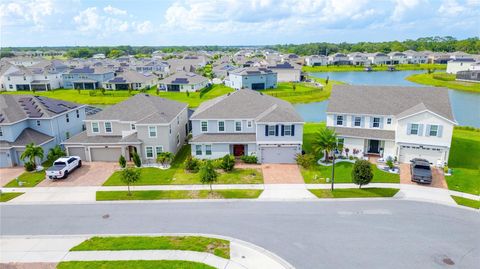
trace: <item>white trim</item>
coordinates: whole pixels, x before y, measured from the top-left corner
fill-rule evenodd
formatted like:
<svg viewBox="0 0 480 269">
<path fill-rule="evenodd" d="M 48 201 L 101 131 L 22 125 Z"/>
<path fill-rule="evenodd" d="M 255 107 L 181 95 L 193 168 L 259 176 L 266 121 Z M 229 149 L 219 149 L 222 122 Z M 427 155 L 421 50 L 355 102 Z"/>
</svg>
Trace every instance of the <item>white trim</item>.
<svg viewBox="0 0 480 269">
<path fill-rule="evenodd" d="M 154 147 L 155 151 L 155 156 L 158 156 L 159 153 L 163 153 L 164 152 L 164 148 L 163 145 L 158 145 Z M 161 151 L 159 152 L 158 153 L 157 148 L 161 148 Z"/>
<path fill-rule="evenodd" d="M 208 127 L 209 123 L 208 125 L 208 120 L 201 120 L 200 123 L 200 132 L 203 133 L 207 133 L 209 128 Z M 203 123 L 206 123 L 206 129 L 204 132 L 203 127 Z"/>
<path fill-rule="evenodd" d="M 112 122 L 106 121 L 104 123 L 104 127 L 105 133 L 112 133 L 113 131 L 113 126 Z M 107 131 L 107 123 L 111 124 L 110 125 L 110 131 Z"/>
<path fill-rule="evenodd" d="M 100 125 L 98 121 L 92 121 L 91 124 L 92 133 L 100 133 Z M 96 132 L 94 131 L 93 124 L 96 123 L 97 125 L 97 127 L 98 131 Z"/>
<path fill-rule="evenodd" d="M 217 127 L 218 127 L 217 131 L 221 133 L 226 132 L 226 122 L 224 120 L 220 120 L 218 121 L 217 122 Z M 223 122 L 223 131 L 220 131 L 220 122 Z"/>
<path fill-rule="evenodd" d="M 148 133 L 148 137 L 151 138 L 157 138 L 158 134 L 157 126 L 153 125 L 149 125 L 147 128 Z M 155 128 L 155 136 L 151 136 L 151 133 L 150 128 L 153 127 Z"/>
<path fill-rule="evenodd" d="M 247 128 L 252 128 L 253 126 L 253 121 L 249 120 L 247 120 Z"/>
<path fill-rule="evenodd" d="M 145 158 L 148 159 L 154 159 L 155 153 L 155 148 L 152 146 L 145 146 Z M 152 152 L 152 157 L 148 157 L 147 149 L 148 149 L 151 148 Z"/>
<path fill-rule="evenodd" d="M 235 120 L 234 123 L 234 132 L 242 132 L 243 130 L 243 121 L 241 120 Z M 238 121 L 240 124 L 240 130 L 237 130 L 237 125 Z"/>
<path fill-rule="evenodd" d="M 403 119 L 417 115 L 425 112 L 429 112 L 455 125 L 457 125 L 459 124 L 455 121 L 453 121 L 442 116 L 436 113 L 431 111 L 431 110 L 426 109 L 421 111 L 399 118 L 397 118 L 397 122 L 402 119 Z"/>
</svg>

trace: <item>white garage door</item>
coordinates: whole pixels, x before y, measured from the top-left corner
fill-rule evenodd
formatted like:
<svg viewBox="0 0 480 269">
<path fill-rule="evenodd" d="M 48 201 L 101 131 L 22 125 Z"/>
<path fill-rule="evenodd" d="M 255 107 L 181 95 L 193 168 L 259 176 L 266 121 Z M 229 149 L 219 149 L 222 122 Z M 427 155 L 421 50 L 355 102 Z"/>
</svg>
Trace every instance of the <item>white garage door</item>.
<svg viewBox="0 0 480 269">
<path fill-rule="evenodd" d="M 68 147 L 68 154 L 71 156 L 79 156 L 81 160 L 86 161 L 85 147 Z"/>
<path fill-rule="evenodd" d="M 92 161 L 117 162 L 121 154 L 121 148 L 114 148 L 108 147 L 110 148 L 90 148 L 90 150 Z"/>
<path fill-rule="evenodd" d="M 414 146 L 401 146 L 400 149 L 400 156 L 399 160 L 403 163 L 407 163 L 411 160 L 415 158 L 420 158 L 428 160 L 431 164 L 436 164 L 438 160 L 442 160 L 443 161 L 442 157 L 444 156 L 444 149 L 426 147 L 420 148 L 422 147 Z"/>
<path fill-rule="evenodd" d="M 264 163 L 296 163 L 295 158 L 298 153 L 297 147 L 293 146 L 294 147 L 262 147 L 261 150 L 261 162 Z"/>
</svg>

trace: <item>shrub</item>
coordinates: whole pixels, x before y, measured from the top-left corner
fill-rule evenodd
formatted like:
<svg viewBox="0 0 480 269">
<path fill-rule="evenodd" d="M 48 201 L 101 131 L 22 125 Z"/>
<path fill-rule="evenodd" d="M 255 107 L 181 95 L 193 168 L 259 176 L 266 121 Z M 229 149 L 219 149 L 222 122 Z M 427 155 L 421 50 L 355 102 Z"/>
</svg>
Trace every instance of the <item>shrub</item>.
<svg viewBox="0 0 480 269">
<path fill-rule="evenodd" d="M 246 156 L 242 156 L 241 159 L 244 162 L 248 164 L 256 164 L 258 161 L 257 156 L 252 156 L 254 155 L 249 156 L 245 155 Z"/>
<path fill-rule="evenodd" d="M 139 153 L 134 152 L 132 156 L 133 161 L 136 167 L 141 167 L 141 160 L 138 154 Z"/>
<path fill-rule="evenodd" d="M 198 159 L 191 156 L 187 156 L 187 157 L 184 163 L 185 170 L 193 173 L 197 173 L 199 170 L 200 162 Z"/>
<path fill-rule="evenodd" d="M 218 174 L 217 173 L 214 168 L 211 160 L 207 160 L 202 166 L 200 169 L 200 177 L 202 184 L 209 184 L 210 186 L 210 190 L 212 190 L 212 184 L 217 181 Z"/>
<path fill-rule="evenodd" d="M 234 167 L 235 163 L 235 159 L 234 156 L 226 154 L 222 159 L 221 168 L 226 172 L 232 171 Z"/>
<path fill-rule="evenodd" d="M 35 163 L 29 161 L 24 163 L 24 167 L 26 171 L 31 172 L 35 170 L 36 168 L 36 167 Z"/>
<path fill-rule="evenodd" d="M 394 164 L 392 159 L 390 157 L 386 162 L 386 164 L 389 168 L 391 171 L 394 167 Z"/>
<path fill-rule="evenodd" d="M 126 166 L 126 160 L 124 156 L 122 155 L 120 156 L 118 161 L 121 168 L 125 168 Z"/>
<path fill-rule="evenodd" d="M 223 159 L 221 158 L 217 159 L 211 160 L 212 162 L 212 166 L 213 164 L 214 169 L 222 169 L 223 165 L 222 167 L 223 163 Z"/>
<path fill-rule="evenodd" d="M 310 168 L 315 162 L 315 155 L 311 154 L 307 154 L 301 155 L 302 154 L 297 154 L 296 159 L 297 164 L 303 167 L 304 168 Z"/>
<path fill-rule="evenodd" d="M 365 185 L 369 183 L 373 178 L 373 174 L 372 167 L 369 161 L 365 160 L 359 160 L 357 161 L 356 161 L 352 170 L 352 182 L 355 184 L 359 185 L 359 189 L 363 185 Z"/>
</svg>

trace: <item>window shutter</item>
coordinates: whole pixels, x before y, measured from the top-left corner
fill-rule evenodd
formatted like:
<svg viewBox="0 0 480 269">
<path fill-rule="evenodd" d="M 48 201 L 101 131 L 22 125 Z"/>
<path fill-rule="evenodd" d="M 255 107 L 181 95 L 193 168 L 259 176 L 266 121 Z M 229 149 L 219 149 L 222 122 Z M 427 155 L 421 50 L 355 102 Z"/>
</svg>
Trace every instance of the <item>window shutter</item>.
<svg viewBox="0 0 480 269">
<path fill-rule="evenodd" d="M 343 126 L 347 126 L 347 119 L 348 117 L 344 115 L 343 118 Z"/>
<path fill-rule="evenodd" d="M 270 135 L 268 133 L 269 126 L 267 125 L 265 125 L 265 136 L 266 136 Z"/>
<path fill-rule="evenodd" d="M 279 125 L 277 125 L 279 124 L 275 125 L 275 136 L 278 136 L 279 134 Z"/>
<path fill-rule="evenodd" d="M 383 129 L 384 127 L 384 118 L 382 117 L 381 116 L 379 125 L 380 129 Z"/>
<path fill-rule="evenodd" d="M 431 125 L 428 125 L 427 123 L 426 128 L 425 136 L 428 136 L 426 137 L 430 136 L 430 133 Z"/>
<path fill-rule="evenodd" d="M 335 113 L 333 116 L 334 121 L 333 125 L 336 126 L 337 124 L 337 116 Z"/>
<path fill-rule="evenodd" d="M 295 136 L 295 126 L 293 123 L 291 126 L 291 136 Z"/>
<path fill-rule="evenodd" d="M 372 128 L 373 128 L 373 117 L 369 117 L 369 127 Z"/>
<path fill-rule="evenodd" d="M 361 118 L 361 127 L 364 128 L 365 126 L 365 118 L 363 115 Z"/>
<path fill-rule="evenodd" d="M 439 125 L 438 128 L 437 135 L 438 137 L 442 137 L 443 130 L 443 126 L 441 125 Z"/>
<path fill-rule="evenodd" d="M 411 130 L 412 124 L 408 123 L 410 124 L 407 124 L 407 135 L 410 135 L 411 134 Z"/>
<path fill-rule="evenodd" d="M 284 130 L 285 128 L 284 127 L 286 126 L 282 125 L 281 126 L 281 136 L 284 136 Z"/>
<path fill-rule="evenodd" d="M 349 126 L 354 127 L 355 117 L 356 116 L 351 116 L 351 125 Z"/>
<path fill-rule="evenodd" d="M 419 124 L 418 133 L 419 136 L 423 136 L 423 130 L 424 124 Z"/>
</svg>

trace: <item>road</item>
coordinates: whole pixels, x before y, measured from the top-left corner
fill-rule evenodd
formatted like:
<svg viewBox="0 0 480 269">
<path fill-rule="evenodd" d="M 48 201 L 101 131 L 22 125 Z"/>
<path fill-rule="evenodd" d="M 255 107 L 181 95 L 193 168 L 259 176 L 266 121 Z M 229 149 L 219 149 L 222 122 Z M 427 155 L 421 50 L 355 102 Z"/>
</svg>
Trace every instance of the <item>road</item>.
<svg viewBox="0 0 480 269">
<path fill-rule="evenodd" d="M 364 200 L 359 201 L 279 202 L 195 202 L 144 203 L 64 205 L 4 205 L 0 207 L 1 212 L 0 233 L 4 235 L 47 235 L 84 234 L 196 232 L 230 236 L 253 243 L 272 251 L 298 268 L 422 268 L 477 268 L 480 263 L 480 212 L 427 203 L 408 201 L 383 200 L 379 201 Z M 453 262 L 453 266 L 447 264 Z"/>
</svg>

